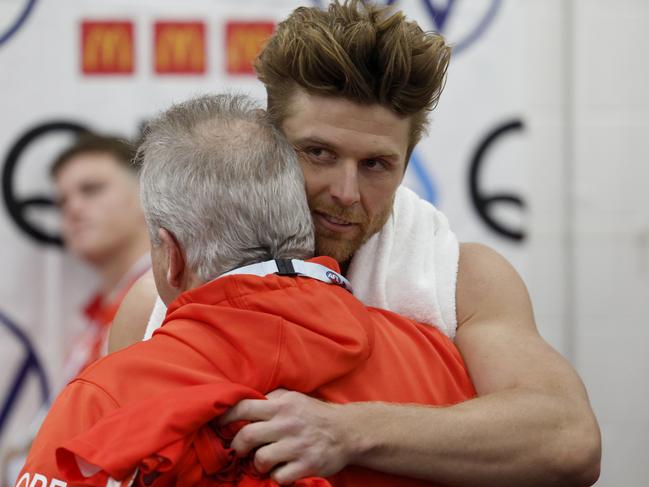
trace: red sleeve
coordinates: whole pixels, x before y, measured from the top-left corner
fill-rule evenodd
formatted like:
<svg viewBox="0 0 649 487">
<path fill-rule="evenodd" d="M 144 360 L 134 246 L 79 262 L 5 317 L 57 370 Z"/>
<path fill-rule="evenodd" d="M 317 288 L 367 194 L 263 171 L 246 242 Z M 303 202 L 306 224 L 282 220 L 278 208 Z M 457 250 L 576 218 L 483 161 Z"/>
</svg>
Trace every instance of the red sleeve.
<svg viewBox="0 0 649 487">
<path fill-rule="evenodd" d="M 67 481 L 60 473 L 56 463 L 55 451 L 63 442 L 86 430 L 107 414 L 119 407 L 117 403 L 111 396 L 98 386 L 93 383 L 80 380 L 75 380 L 65 388 L 55 401 L 37 435 L 32 445 L 25 464 L 17 480 L 16 487 L 27 487 L 31 485 L 66 486 Z"/>
</svg>

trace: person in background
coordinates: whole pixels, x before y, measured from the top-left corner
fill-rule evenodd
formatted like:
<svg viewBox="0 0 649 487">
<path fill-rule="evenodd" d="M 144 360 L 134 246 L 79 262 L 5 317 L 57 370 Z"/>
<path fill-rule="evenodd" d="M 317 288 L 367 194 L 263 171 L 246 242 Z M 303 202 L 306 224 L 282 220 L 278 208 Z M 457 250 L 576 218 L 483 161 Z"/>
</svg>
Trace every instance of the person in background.
<svg viewBox="0 0 649 487">
<path fill-rule="evenodd" d="M 54 376 L 56 392 L 86 367 L 107 353 L 107 342 L 110 326 L 122 300 L 133 283 L 150 270 L 149 242 L 144 217 L 139 201 L 138 169 L 133 163 L 135 148 L 128 142 L 118 137 L 87 133 L 56 157 L 50 170 L 61 215 L 61 231 L 66 249 L 73 255 L 88 264 L 100 277 L 99 287 L 83 308 L 87 326 L 76 336 L 66 338 L 67 355 L 62 369 Z M 33 420 L 20 437 L 11 440 L 12 445 L 2 461 L 7 477 L 3 479 L 3 485 L 10 485 L 24 463 L 28 449 L 49 408 L 46 404 L 38 411 Z"/>
<path fill-rule="evenodd" d="M 87 325 L 86 329 L 75 339 L 64 367 L 64 381 L 68 381 L 89 364 L 106 354 L 109 328 L 120 303 L 132 284 L 150 268 L 149 245 L 143 213 L 139 203 L 138 168 L 133 164 L 134 148 L 131 144 L 117 137 L 94 134 L 85 134 L 55 159 L 51 172 L 61 213 L 62 235 L 66 249 L 94 269 L 100 277 L 100 286 L 84 308 Z"/>
</svg>

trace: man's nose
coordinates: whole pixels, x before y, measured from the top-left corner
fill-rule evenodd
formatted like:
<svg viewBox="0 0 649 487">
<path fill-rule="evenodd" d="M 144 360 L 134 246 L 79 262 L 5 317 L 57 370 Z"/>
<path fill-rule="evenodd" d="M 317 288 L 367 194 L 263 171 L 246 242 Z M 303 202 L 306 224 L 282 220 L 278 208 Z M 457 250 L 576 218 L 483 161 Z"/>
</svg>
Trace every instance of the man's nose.
<svg viewBox="0 0 649 487">
<path fill-rule="evenodd" d="M 349 207 L 360 201 L 360 196 L 358 168 L 356 161 L 342 161 L 338 166 L 330 186 L 330 195 L 335 201 L 343 207 Z"/>
<path fill-rule="evenodd" d="M 61 208 L 61 213 L 64 219 L 71 221 L 73 221 L 79 218 L 84 208 L 85 203 L 82 198 L 75 195 L 70 195 L 65 198 L 65 201 Z"/>
</svg>

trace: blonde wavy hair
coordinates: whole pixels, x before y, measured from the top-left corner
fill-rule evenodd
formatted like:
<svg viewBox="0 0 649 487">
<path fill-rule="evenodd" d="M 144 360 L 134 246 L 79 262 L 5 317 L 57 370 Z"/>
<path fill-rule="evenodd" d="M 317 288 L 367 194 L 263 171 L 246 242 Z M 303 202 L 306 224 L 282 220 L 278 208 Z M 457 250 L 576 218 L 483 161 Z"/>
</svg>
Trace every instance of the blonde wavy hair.
<svg viewBox="0 0 649 487">
<path fill-rule="evenodd" d="M 426 130 L 428 114 L 437 104 L 444 86 L 451 50 L 441 35 L 434 32 L 425 32 L 413 21 L 408 21 L 401 12 L 394 12 L 388 7 L 378 7 L 359 0 L 351 0 L 341 3 L 336 0 L 325 10 L 312 7 L 299 7 L 281 23 L 256 60 L 255 67 L 259 78 L 266 87 L 268 99 L 268 111 L 278 127 L 287 116 L 291 99 L 297 85 L 310 94 L 342 97 L 361 104 L 380 104 L 405 117 L 411 117 L 408 156 Z"/>
</svg>

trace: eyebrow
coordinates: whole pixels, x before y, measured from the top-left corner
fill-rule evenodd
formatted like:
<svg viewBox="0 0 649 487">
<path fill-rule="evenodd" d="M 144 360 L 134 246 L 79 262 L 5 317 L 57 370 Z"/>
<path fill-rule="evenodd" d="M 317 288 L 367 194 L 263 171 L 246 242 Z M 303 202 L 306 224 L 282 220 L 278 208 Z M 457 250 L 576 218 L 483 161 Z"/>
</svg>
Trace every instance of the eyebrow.
<svg viewBox="0 0 649 487">
<path fill-rule="evenodd" d="M 309 144 L 325 146 L 330 148 L 337 149 L 336 145 L 329 142 L 323 139 L 313 136 L 309 136 L 307 137 L 301 138 L 296 141 L 294 145 L 299 146 Z"/>
<path fill-rule="evenodd" d="M 325 147 L 333 150 L 337 152 L 341 152 L 340 151 L 337 145 L 316 136 L 306 136 L 308 137 L 301 138 L 295 141 L 293 145 L 300 148 L 304 145 L 312 144 Z M 363 157 L 366 159 L 377 158 L 392 159 L 398 159 L 399 157 L 398 153 L 390 151 L 384 151 L 378 150 L 371 155 Z"/>
</svg>

